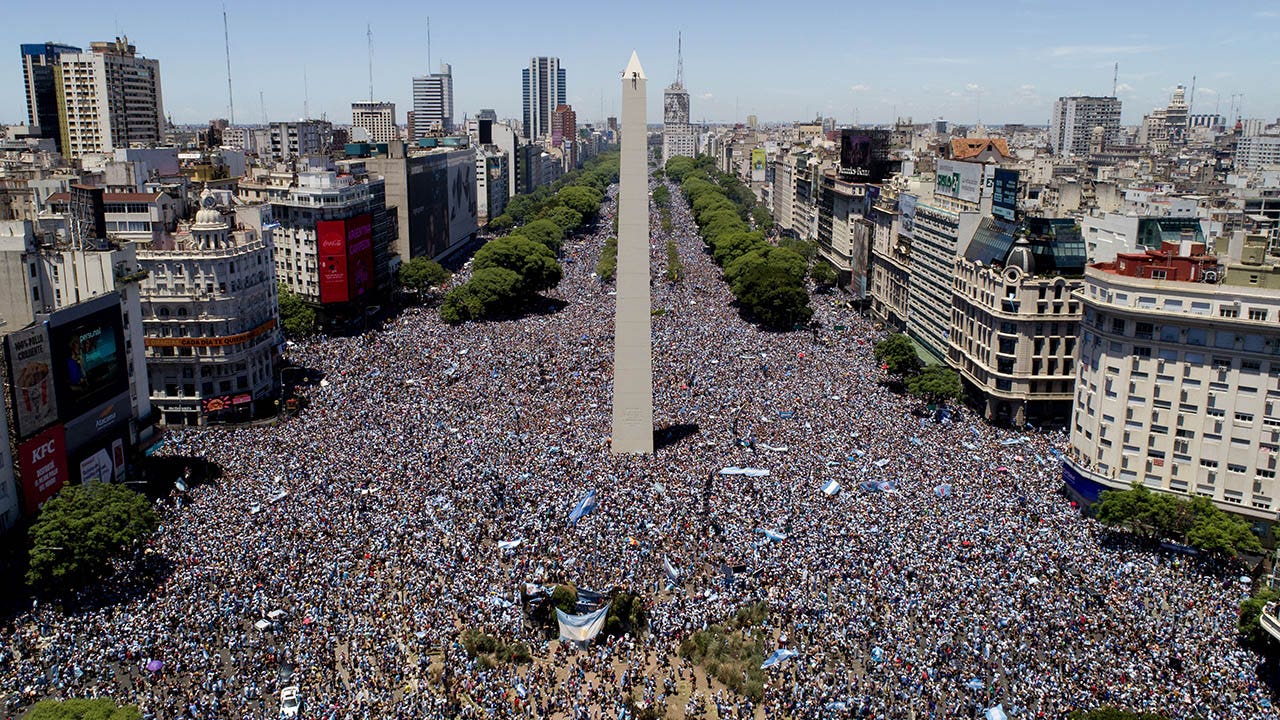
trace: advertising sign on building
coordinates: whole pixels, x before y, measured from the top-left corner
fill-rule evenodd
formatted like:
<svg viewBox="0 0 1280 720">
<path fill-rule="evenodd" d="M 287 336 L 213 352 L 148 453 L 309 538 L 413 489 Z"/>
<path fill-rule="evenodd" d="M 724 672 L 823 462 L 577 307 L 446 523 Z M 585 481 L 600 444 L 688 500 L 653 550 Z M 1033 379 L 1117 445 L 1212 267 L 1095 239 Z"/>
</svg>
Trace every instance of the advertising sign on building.
<svg viewBox="0 0 1280 720">
<path fill-rule="evenodd" d="M 751 182 L 763 182 L 765 179 L 767 156 L 767 151 L 763 148 L 754 148 L 751 152 Z"/>
<path fill-rule="evenodd" d="M 60 425 L 54 425 L 29 439 L 19 445 L 19 470 L 21 474 L 25 507 L 28 513 L 33 513 L 66 484 L 68 477 L 67 458 L 64 428 Z"/>
<path fill-rule="evenodd" d="M 1019 181 L 1019 173 L 1015 170 L 997 168 L 994 172 L 992 214 L 997 218 L 1010 222 L 1015 221 Z"/>
<path fill-rule="evenodd" d="M 103 298 L 79 304 L 51 316 L 48 329 L 52 362 L 52 372 L 60 419 L 68 423 L 128 390 L 129 384 L 124 345 L 123 322 L 117 293 L 111 293 Z"/>
<path fill-rule="evenodd" d="M 16 428 L 19 439 L 27 437 L 57 420 L 57 407 L 52 370 L 52 363 L 47 326 L 42 323 L 33 327 L 12 333 L 6 339 Z"/>
<path fill-rule="evenodd" d="M 900 219 L 899 233 L 908 238 L 914 239 L 914 223 L 918 198 L 912 194 L 903 193 L 898 196 L 898 203 Z"/>
<path fill-rule="evenodd" d="M 80 483 L 85 484 L 97 482 L 106 483 L 111 482 L 114 477 L 114 465 L 111 457 L 106 449 L 99 449 L 94 453 L 80 462 Z"/>
<path fill-rule="evenodd" d="M 357 216 L 343 220 L 318 221 L 316 225 L 318 253 L 320 265 L 320 301 L 325 304 L 356 301 L 373 287 L 372 219 L 368 212 Z"/>
<path fill-rule="evenodd" d="M 841 131 L 840 148 L 840 175 L 847 180 L 868 183 L 880 183 L 892 172 L 893 168 L 888 156 L 888 132 L 879 130 L 846 129 Z"/>
<path fill-rule="evenodd" d="M 478 209 L 477 182 L 474 155 L 468 152 L 455 152 L 449 154 L 448 163 L 449 194 L 448 199 L 449 234 L 446 246 L 439 250 L 451 248 L 474 235 L 478 229 Z"/>
<path fill-rule="evenodd" d="M 935 194 L 975 203 L 980 202 L 983 178 L 983 164 L 939 159 L 937 163 L 937 171 L 935 183 Z"/>
</svg>

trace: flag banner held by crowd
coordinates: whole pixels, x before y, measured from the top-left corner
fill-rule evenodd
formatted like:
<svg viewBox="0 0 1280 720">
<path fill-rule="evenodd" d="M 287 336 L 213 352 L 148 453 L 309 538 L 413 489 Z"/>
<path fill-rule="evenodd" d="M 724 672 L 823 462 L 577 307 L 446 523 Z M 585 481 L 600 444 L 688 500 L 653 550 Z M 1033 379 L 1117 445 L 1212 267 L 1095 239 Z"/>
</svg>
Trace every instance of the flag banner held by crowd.
<svg viewBox="0 0 1280 720">
<path fill-rule="evenodd" d="M 840 484 L 836 480 L 832 480 L 826 483 L 822 489 L 822 493 L 828 496 L 832 496 L 840 492 L 841 488 Z"/>
<path fill-rule="evenodd" d="M 764 529 L 763 533 L 767 539 L 773 542 L 780 542 L 786 540 L 787 536 L 776 531 L 768 529 Z"/>
<path fill-rule="evenodd" d="M 1002 703 L 987 709 L 984 716 L 984 720 L 1008 720 L 1007 715 L 1003 709 Z"/>
<path fill-rule="evenodd" d="M 721 469 L 718 474 L 725 475 L 742 475 L 750 477 L 764 477 L 770 475 L 770 471 L 766 469 L 746 467 L 729 466 Z"/>
<path fill-rule="evenodd" d="M 522 539 L 515 539 L 517 540 L 500 541 L 496 544 L 498 548 L 504 550 L 512 550 L 518 547 L 523 543 Z"/>
<path fill-rule="evenodd" d="M 595 490 L 591 490 L 578 502 L 569 514 L 569 525 L 576 525 L 581 518 L 595 510 L 597 506 Z"/>
<path fill-rule="evenodd" d="M 940 498 L 950 497 L 952 493 L 952 485 L 944 483 L 937 486 L 934 489 L 935 494 Z"/>
<path fill-rule="evenodd" d="M 760 667 L 760 669 L 767 669 L 792 658 L 796 657 L 799 653 L 793 650 L 783 648 L 779 648 L 769 655 Z"/>
<path fill-rule="evenodd" d="M 597 636 L 604 626 L 609 607 L 607 604 L 596 611 L 581 615 L 570 615 L 565 613 L 557 608 L 556 613 L 561 641 L 569 641 L 583 643 L 588 642 Z"/>
<path fill-rule="evenodd" d="M 678 581 L 681 574 L 679 570 L 671 564 L 668 558 L 665 555 L 663 559 L 664 570 L 671 581 Z"/>
</svg>

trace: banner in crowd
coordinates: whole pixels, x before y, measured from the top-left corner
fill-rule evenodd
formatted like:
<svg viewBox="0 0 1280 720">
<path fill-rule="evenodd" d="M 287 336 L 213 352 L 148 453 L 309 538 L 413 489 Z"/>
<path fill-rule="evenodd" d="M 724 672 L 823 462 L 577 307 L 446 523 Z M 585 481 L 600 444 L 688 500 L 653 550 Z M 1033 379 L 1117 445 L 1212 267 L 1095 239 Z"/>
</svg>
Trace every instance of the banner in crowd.
<svg viewBox="0 0 1280 720">
<path fill-rule="evenodd" d="M 610 605 L 605 605 L 594 612 L 581 615 L 569 615 L 558 609 L 556 611 L 561 641 L 570 641 L 584 643 L 596 637 L 603 628 Z"/>
</svg>

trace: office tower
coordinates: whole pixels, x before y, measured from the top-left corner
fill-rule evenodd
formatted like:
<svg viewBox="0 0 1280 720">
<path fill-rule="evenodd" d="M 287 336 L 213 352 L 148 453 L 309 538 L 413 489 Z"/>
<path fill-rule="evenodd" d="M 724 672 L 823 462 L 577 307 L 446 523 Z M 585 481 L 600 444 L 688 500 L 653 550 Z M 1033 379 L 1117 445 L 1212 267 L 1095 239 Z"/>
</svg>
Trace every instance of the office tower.
<svg viewBox="0 0 1280 720">
<path fill-rule="evenodd" d="M 156 144 L 163 139 L 165 125 L 158 60 L 138 56 L 126 36 L 110 42 L 92 42 L 90 52 L 61 53 L 56 74 L 63 153 L 70 158 L 77 158 L 87 153 L 111 152 L 116 148 Z"/>
<path fill-rule="evenodd" d="M 414 140 L 430 136 L 435 132 L 447 134 L 453 131 L 454 97 L 451 64 L 441 63 L 439 72 L 413 78 Z"/>
<path fill-rule="evenodd" d="M 1120 129 L 1121 101 L 1115 97 L 1076 96 L 1060 98 L 1055 102 L 1050 130 L 1050 144 L 1054 153 L 1062 157 L 1083 156 L 1088 154 L 1090 137 L 1094 127 L 1103 127 L 1107 146 L 1114 145 L 1119 139 Z"/>
<path fill-rule="evenodd" d="M 368 133 L 368 142 L 377 143 L 388 143 L 399 139 L 399 132 L 396 123 L 396 113 L 395 104 L 389 102 L 357 101 L 352 103 L 352 128 L 362 128 Z"/>
<path fill-rule="evenodd" d="M 523 90 L 523 137 L 527 140 L 536 140 L 551 134 L 554 112 L 556 107 L 567 103 L 565 70 L 560 66 L 559 57 L 531 57 L 529 67 L 522 70 Z"/>
<path fill-rule="evenodd" d="M 695 137 L 690 125 L 690 101 L 689 94 L 683 83 L 682 45 L 678 43 L 677 77 L 674 83 L 664 90 L 664 99 L 663 155 L 662 160 L 664 164 L 671 158 L 677 156 L 693 157 L 695 153 Z"/>
<path fill-rule="evenodd" d="M 617 255 L 614 366 L 611 448 L 612 453 L 654 453 L 650 269 L 649 260 L 650 231 L 648 189 L 646 119 L 646 76 L 634 51 L 621 80 L 623 138 L 620 159 L 619 225 Z"/>
<path fill-rule="evenodd" d="M 59 129 L 59 105 L 57 100 L 56 69 L 62 54 L 81 53 L 81 48 L 49 42 L 44 43 L 24 44 L 20 45 L 28 113 L 28 125 L 39 129 L 39 136 L 54 139 L 61 151 L 61 139 Z"/>
</svg>

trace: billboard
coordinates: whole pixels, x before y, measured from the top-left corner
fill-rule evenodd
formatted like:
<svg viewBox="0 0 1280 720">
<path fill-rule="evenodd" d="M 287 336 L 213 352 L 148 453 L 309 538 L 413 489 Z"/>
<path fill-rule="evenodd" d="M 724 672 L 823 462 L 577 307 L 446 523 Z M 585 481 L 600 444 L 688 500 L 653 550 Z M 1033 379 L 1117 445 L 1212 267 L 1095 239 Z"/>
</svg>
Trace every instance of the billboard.
<svg viewBox="0 0 1280 720">
<path fill-rule="evenodd" d="M 13 398 L 12 404 L 18 438 L 26 438 L 57 420 L 57 408 L 52 369 L 52 361 L 47 326 L 42 323 L 32 327 L 12 333 L 6 339 L 6 343 Z"/>
<path fill-rule="evenodd" d="M 959 199 L 974 203 L 979 203 L 981 197 L 983 164 L 939 159 L 937 163 L 937 171 L 935 183 L 935 194 Z"/>
<path fill-rule="evenodd" d="M 55 425 L 19 444 L 19 470 L 21 474 L 23 494 L 26 509 L 29 514 L 37 510 L 66 484 L 68 477 L 66 446 L 64 428 L 60 425 Z"/>
<path fill-rule="evenodd" d="M 451 248 L 467 239 L 478 231 L 478 204 L 475 154 L 470 151 L 459 151 L 450 153 L 447 161 L 449 234 L 447 244 L 442 250 Z"/>
<path fill-rule="evenodd" d="M 891 174 L 893 168 L 888 156 L 889 137 L 887 131 L 877 130 L 845 129 L 841 131 L 840 148 L 840 175 L 847 180 L 868 183 L 880 183 Z"/>
<path fill-rule="evenodd" d="M 372 218 L 368 212 L 347 219 L 319 221 L 316 226 L 318 252 L 320 268 L 320 301 L 325 304 L 347 302 L 358 300 L 373 286 Z"/>
<path fill-rule="evenodd" d="M 898 196 L 898 203 L 900 218 L 899 234 L 909 238 L 914 239 L 914 224 L 916 209 L 918 198 L 912 194 L 903 193 Z"/>
<path fill-rule="evenodd" d="M 1011 222 L 1015 221 L 1016 209 L 1018 195 L 1019 175 L 1018 171 L 998 168 L 994 172 L 992 214 L 997 218 Z"/>
<path fill-rule="evenodd" d="M 126 443 L 127 427 L 119 426 L 95 438 L 90 444 L 77 450 L 69 451 L 67 455 L 67 466 L 70 480 L 84 484 L 96 482 L 116 482 L 124 479 L 126 470 Z"/>
<path fill-rule="evenodd" d="M 121 394 L 127 394 L 129 386 L 124 345 L 123 324 L 118 295 L 114 292 L 74 306 L 51 316 L 48 329 L 54 386 L 59 418 L 66 423 L 73 420 Z"/>
<path fill-rule="evenodd" d="M 765 176 L 767 157 L 767 151 L 763 148 L 754 148 L 751 152 L 751 182 L 764 182 Z"/>
</svg>

